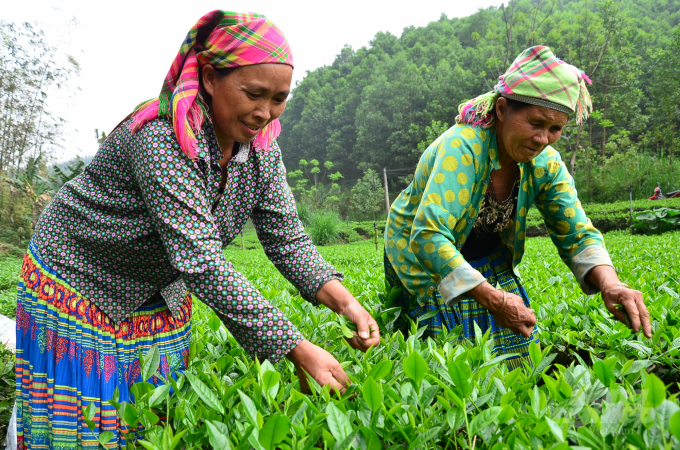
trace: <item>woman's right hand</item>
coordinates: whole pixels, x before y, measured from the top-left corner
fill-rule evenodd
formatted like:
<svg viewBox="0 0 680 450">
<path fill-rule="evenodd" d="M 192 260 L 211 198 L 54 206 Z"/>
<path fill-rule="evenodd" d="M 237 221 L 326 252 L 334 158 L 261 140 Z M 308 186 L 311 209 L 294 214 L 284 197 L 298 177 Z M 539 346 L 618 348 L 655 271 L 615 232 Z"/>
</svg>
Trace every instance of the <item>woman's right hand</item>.
<svg viewBox="0 0 680 450">
<path fill-rule="evenodd" d="M 296 367 L 301 389 L 303 393 L 310 394 L 311 390 L 308 382 L 307 373 L 321 386 L 329 385 L 333 388 L 339 390 L 341 394 L 345 392 L 349 379 L 337 360 L 327 351 L 317 346 L 306 340 L 304 340 L 286 355 L 286 356 Z"/>
<path fill-rule="evenodd" d="M 490 311 L 499 326 L 510 329 L 515 334 L 519 334 L 526 338 L 530 337 L 536 322 L 536 318 L 533 310 L 526 307 L 522 298 L 514 294 L 508 292 L 505 305 L 501 312 L 495 313 Z M 500 303 L 493 302 L 498 305 L 496 311 L 501 308 L 503 292 L 499 290 L 501 297 Z"/>
<path fill-rule="evenodd" d="M 530 337 L 536 322 L 536 318 L 532 309 L 526 307 L 522 298 L 514 294 L 507 292 L 507 298 L 503 307 L 503 299 L 504 291 L 493 287 L 488 282 L 484 282 L 476 287 L 469 291 L 470 296 L 490 312 L 500 327 L 507 328 L 515 334 L 521 335 L 526 338 Z"/>
</svg>

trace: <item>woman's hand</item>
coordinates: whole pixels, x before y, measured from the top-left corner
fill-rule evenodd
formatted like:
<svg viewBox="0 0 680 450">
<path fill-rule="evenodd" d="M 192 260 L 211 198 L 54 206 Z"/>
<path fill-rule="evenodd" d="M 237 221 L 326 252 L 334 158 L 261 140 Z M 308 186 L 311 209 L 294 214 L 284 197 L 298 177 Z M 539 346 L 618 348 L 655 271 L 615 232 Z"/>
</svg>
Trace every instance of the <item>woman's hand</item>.
<svg viewBox="0 0 680 450">
<path fill-rule="evenodd" d="M 338 280 L 331 280 L 322 287 L 316 294 L 316 299 L 321 303 L 325 305 L 335 312 L 345 316 L 357 326 L 357 335 L 353 338 L 347 340 L 350 345 L 355 349 L 365 352 L 372 346 L 378 346 L 380 343 L 380 338 L 379 329 L 375 320 Z"/>
<path fill-rule="evenodd" d="M 508 328 L 515 334 L 521 335 L 526 338 L 530 337 L 536 322 L 536 318 L 533 310 L 526 307 L 522 298 L 512 293 L 505 293 L 506 297 L 505 304 L 503 307 L 503 298 L 504 292 L 491 286 L 487 281 L 482 283 L 467 293 L 490 312 L 500 327 Z"/>
<path fill-rule="evenodd" d="M 349 380 L 345 372 L 338 362 L 330 353 L 306 340 L 304 340 L 286 355 L 286 356 L 296 367 L 301 389 L 303 393 L 310 394 L 311 390 L 308 382 L 307 373 L 321 386 L 329 385 L 340 392 L 341 394 L 345 392 Z"/>
<path fill-rule="evenodd" d="M 642 327 L 643 334 L 648 338 L 652 338 L 650 315 L 647 309 L 641 292 L 630 288 L 621 283 L 605 285 L 601 292 L 602 297 L 606 308 L 616 319 L 625 324 L 637 334 Z M 616 305 L 622 305 L 624 309 L 619 309 Z M 629 323 L 626 319 L 626 313 L 629 318 Z"/>
<path fill-rule="evenodd" d="M 515 334 L 519 334 L 526 338 L 531 336 L 533 329 L 536 324 L 536 318 L 533 310 L 526 307 L 522 298 L 512 293 L 506 293 L 507 296 L 505 305 L 500 312 L 495 313 L 489 310 L 499 326 L 510 329 Z M 502 302 L 502 296 L 501 301 L 498 305 L 497 310 L 501 308 Z M 504 294 L 501 292 L 501 296 Z"/>
<path fill-rule="evenodd" d="M 374 319 L 356 299 L 352 298 L 351 302 L 337 312 L 337 313 L 345 316 L 357 326 L 357 335 L 353 338 L 347 340 L 350 345 L 355 349 L 365 352 L 372 346 L 378 346 L 380 343 L 380 338 L 378 326 Z"/>
<path fill-rule="evenodd" d="M 593 267 L 586 276 L 587 281 L 598 287 L 599 287 L 604 304 L 608 311 L 612 313 L 614 317 L 637 333 L 642 329 L 644 336 L 648 338 L 652 338 L 650 315 L 645 305 L 643 296 L 641 292 L 630 288 L 619 280 L 614 268 L 606 265 Z M 617 305 L 622 305 L 626 312 L 617 308 Z M 630 320 L 630 325 L 626 319 L 626 313 Z"/>
</svg>

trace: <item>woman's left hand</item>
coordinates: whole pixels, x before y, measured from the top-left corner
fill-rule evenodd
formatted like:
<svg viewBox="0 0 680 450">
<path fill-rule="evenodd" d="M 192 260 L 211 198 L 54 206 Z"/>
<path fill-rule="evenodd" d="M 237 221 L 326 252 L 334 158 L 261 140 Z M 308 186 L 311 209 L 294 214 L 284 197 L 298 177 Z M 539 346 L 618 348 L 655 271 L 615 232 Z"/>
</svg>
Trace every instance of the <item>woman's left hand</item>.
<svg viewBox="0 0 680 450">
<path fill-rule="evenodd" d="M 350 345 L 355 349 L 365 352 L 371 347 L 379 346 L 380 342 L 380 337 L 378 325 L 372 316 L 366 310 L 338 280 L 331 280 L 322 287 L 316 294 L 316 299 L 321 303 L 325 305 L 335 312 L 345 316 L 357 326 L 356 337 L 347 340 Z"/>
<path fill-rule="evenodd" d="M 643 334 L 650 339 L 652 335 L 651 328 L 650 315 L 646 307 L 642 293 L 619 283 L 606 285 L 602 289 L 601 294 L 606 307 L 618 320 L 631 328 L 636 334 L 642 329 Z M 626 313 L 630 319 L 630 325 L 626 319 Z M 619 309 L 616 305 L 622 305 L 624 309 Z"/>
<path fill-rule="evenodd" d="M 642 328 L 644 336 L 648 338 L 652 337 L 650 315 L 645 305 L 642 293 L 629 287 L 620 281 L 613 267 L 606 265 L 601 265 L 593 268 L 586 276 L 586 280 L 600 289 L 602 298 L 608 311 L 612 313 L 615 318 L 628 326 L 637 334 Z M 626 313 L 630 319 L 630 325 L 626 319 Z M 618 309 L 617 305 L 622 305 L 624 309 Z"/>
</svg>

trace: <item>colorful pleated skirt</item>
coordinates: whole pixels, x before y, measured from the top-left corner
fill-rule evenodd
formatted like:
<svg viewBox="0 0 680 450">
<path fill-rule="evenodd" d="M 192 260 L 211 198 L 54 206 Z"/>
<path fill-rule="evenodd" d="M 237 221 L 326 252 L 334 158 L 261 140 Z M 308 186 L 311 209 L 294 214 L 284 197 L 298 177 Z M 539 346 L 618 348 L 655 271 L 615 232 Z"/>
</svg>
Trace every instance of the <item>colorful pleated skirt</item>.
<svg viewBox="0 0 680 450">
<path fill-rule="evenodd" d="M 404 331 L 408 330 L 409 322 L 405 317 L 427 328 L 422 336 L 435 338 L 441 334 L 443 329 L 450 331 L 462 325 L 462 331 L 458 340 L 467 339 L 475 344 L 477 338 L 474 326 L 475 322 L 483 334 L 489 331 L 494 355 L 518 354 L 505 362 L 512 369 L 521 366 L 529 354 L 528 347 L 531 342 L 538 342 L 536 328 L 528 339 L 514 334 L 509 329 L 498 326 L 492 315 L 473 298 L 464 298 L 457 305 L 447 306 L 442 300 L 441 294 L 436 290 L 424 303 L 418 303 L 415 296 L 411 295 L 403 286 L 385 254 L 384 263 L 386 280 L 390 286 L 403 288 L 401 295 L 394 300 L 395 305 L 401 308 L 402 312 L 396 323 L 397 327 Z M 517 295 L 524 299 L 524 304 L 530 308 L 530 300 L 518 277 L 510 266 L 511 257 L 504 247 L 486 256 L 470 263 L 470 265 L 482 274 L 490 284 Z M 419 318 L 437 311 L 435 315 L 418 322 Z"/>
<path fill-rule="evenodd" d="M 124 446 L 127 432 L 109 401 L 117 387 L 121 401 L 130 401 L 129 386 L 141 380 L 139 354 L 145 354 L 154 344 L 159 348 L 161 356 L 159 372 L 166 379 L 177 371 L 182 371 L 188 363 L 189 353 L 191 316 L 191 298 L 188 294 L 183 303 L 181 314 L 172 315 L 160 295 L 149 300 L 124 321 L 116 324 L 94 304 L 82 296 L 44 263 L 32 242 L 23 263 L 18 291 L 17 308 L 16 396 L 17 400 L 17 432 L 19 449 L 99 449 L 98 435 L 110 430 L 114 435 L 105 448 L 119 448 Z M 92 402 L 96 405 L 95 428 L 92 432 L 83 420 L 83 409 Z M 154 375 L 148 382 L 159 385 L 163 382 Z M 135 434 L 127 434 L 128 439 Z"/>
</svg>

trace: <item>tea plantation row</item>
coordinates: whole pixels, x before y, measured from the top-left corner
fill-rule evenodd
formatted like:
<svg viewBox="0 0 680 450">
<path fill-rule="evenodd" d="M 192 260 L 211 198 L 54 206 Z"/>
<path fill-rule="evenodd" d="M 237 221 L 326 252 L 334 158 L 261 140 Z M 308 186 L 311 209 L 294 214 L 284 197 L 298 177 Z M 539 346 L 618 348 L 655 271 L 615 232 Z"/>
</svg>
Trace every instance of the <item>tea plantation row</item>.
<svg viewBox="0 0 680 450">
<path fill-rule="evenodd" d="M 266 259 L 262 250 L 227 249 L 227 257 L 274 303 L 281 307 L 311 341 L 324 346 L 339 359 L 353 383 L 341 398 L 317 386 L 312 396 L 300 394 L 294 367 L 285 359 L 273 367 L 268 361 L 261 364 L 246 356 L 209 308 L 197 303 L 194 316 L 190 367 L 186 374 L 171 382 L 177 394 L 170 396 L 167 388 L 137 383 L 136 404 L 119 404 L 120 415 L 129 423 L 146 427 L 145 440 L 136 444 L 149 449 L 192 448 L 323 449 L 424 449 L 485 448 L 501 449 L 632 448 L 678 448 L 680 444 L 680 407 L 677 400 L 680 351 L 678 244 L 680 232 L 647 238 L 614 231 L 605 237 L 622 280 L 643 291 L 652 315 L 653 338 L 647 340 L 611 320 L 599 297 L 582 295 L 565 265 L 559 260 L 549 238 L 528 239 L 528 251 L 520 270 L 537 313 L 541 346 L 531 346 L 531 365 L 511 371 L 492 354 L 486 337 L 478 336 L 477 343 L 461 342 L 455 332 L 436 341 L 419 341 L 415 325 L 409 338 L 390 331 L 395 311 L 385 307 L 388 294 L 385 290 L 381 253 L 375 251 L 371 242 L 322 248 L 320 252 L 346 275 L 345 284 L 378 320 L 383 336 L 382 345 L 366 354 L 354 351 L 342 340 L 342 330 L 335 314 L 304 302 Z M 151 352 L 143 363 L 145 375 L 152 375 L 158 365 L 158 355 Z M 158 416 L 169 416 L 169 427 Z"/>
</svg>

